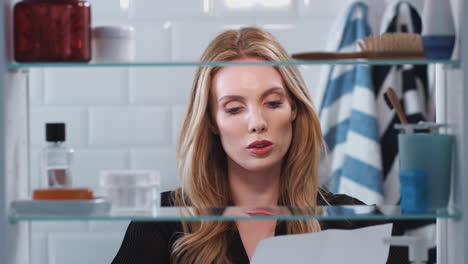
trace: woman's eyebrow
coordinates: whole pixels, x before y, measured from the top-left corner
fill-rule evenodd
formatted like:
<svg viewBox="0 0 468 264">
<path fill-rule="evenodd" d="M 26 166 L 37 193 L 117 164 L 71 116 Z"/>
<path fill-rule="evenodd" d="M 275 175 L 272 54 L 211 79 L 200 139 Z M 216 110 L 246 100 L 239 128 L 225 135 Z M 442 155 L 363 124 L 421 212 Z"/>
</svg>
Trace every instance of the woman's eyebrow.
<svg viewBox="0 0 468 264">
<path fill-rule="evenodd" d="M 244 97 L 237 95 L 227 95 L 222 97 L 217 101 L 220 102 L 221 102 L 225 100 L 234 100 L 243 101 L 245 100 Z"/>
<path fill-rule="evenodd" d="M 271 88 L 262 93 L 261 97 L 262 99 L 268 95 L 272 93 L 277 92 L 283 93 L 284 88 L 280 87 L 274 87 L 272 88 Z"/>
<path fill-rule="evenodd" d="M 217 101 L 220 102 L 221 102 L 225 100 L 233 100 L 244 101 L 245 99 L 244 97 L 237 95 L 225 95 L 227 96 L 223 96 Z M 268 95 L 275 92 L 283 92 L 284 88 L 280 87 L 273 87 L 263 92 L 261 96 L 262 99 Z"/>
</svg>

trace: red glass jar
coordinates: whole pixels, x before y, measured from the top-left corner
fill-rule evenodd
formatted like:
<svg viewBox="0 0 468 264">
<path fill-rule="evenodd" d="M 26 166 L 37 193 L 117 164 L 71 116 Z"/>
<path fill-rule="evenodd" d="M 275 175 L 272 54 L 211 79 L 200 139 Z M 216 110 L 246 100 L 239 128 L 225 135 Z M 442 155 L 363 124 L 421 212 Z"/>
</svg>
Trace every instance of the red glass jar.
<svg viewBox="0 0 468 264">
<path fill-rule="evenodd" d="M 63 62 L 67 61 L 76 62 L 82 62 L 91 60 L 91 7 L 88 1 L 74 0 L 23 0 L 15 5 L 14 10 L 14 46 L 15 60 L 19 62 Z"/>
</svg>

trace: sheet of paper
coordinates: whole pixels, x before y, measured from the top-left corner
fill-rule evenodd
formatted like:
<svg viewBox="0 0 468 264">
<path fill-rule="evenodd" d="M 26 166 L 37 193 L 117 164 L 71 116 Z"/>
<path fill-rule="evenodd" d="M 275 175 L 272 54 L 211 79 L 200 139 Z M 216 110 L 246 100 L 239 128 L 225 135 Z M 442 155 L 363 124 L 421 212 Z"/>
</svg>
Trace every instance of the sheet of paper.
<svg viewBox="0 0 468 264">
<path fill-rule="evenodd" d="M 391 237 L 392 224 L 384 224 L 382 225 L 372 226 L 358 229 L 348 230 L 326 230 L 321 232 L 313 233 L 278 236 L 262 240 L 257 247 L 251 262 L 253 264 L 286 264 L 284 263 L 305 264 L 337 264 L 350 263 L 371 264 L 386 263 L 389 251 L 389 246 L 383 243 L 384 237 Z"/>
</svg>

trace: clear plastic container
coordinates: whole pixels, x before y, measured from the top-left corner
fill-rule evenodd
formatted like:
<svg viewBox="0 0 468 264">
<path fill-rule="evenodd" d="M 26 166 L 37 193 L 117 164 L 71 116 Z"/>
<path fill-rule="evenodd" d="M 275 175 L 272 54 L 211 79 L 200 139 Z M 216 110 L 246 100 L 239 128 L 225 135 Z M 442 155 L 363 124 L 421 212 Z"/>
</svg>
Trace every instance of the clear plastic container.
<svg viewBox="0 0 468 264">
<path fill-rule="evenodd" d="M 160 204 L 160 175 L 158 171 L 148 170 L 108 170 L 100 172 L 99 181 L 100 193 L 108 199 L 112 203 L 111 214 L 155 214 Z"/>
</svg>

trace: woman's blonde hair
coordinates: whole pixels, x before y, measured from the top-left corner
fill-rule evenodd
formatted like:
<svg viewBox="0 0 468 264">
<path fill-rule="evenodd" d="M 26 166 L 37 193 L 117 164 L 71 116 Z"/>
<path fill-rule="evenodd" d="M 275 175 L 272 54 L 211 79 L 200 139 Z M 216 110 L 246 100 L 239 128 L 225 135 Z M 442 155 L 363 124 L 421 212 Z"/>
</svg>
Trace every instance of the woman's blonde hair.
<svg viewBox="0 0 468 264">
<path fill-rule="evenodd" d="M 212 77 L 221 67 L 207 66 L 200 66 L 196 72 L 178 144 L 178 168 L 182 186 L 176 192 L 175 202 L 176 206 L 192 206 L 196 208 L 222 207 L 233 204 L 227 177 L 227 159 L 219 138 L 210 128 L 213 122 L 210 111 L 210 94 Z M 315 206 L 319 192 L 318 169 L 323 143 L 319 120 L 303 80 L 296 66 L 290 65 L 276 67 L 282 77 L 297 113 L 293 126 L 293 134 L 290 147 L 284 158 L 281 174 L 280 204 L 295 207 Z M 286 51 L 271 34 L 259 28 L 249 27 L 238 30 L 229 30 L 216 37 L 209 45 L 200 59 L 204 62 L 214 62 L 229 61 L 246 57 L 255 57 L 270 61 L 288 61 L 289 57 Z M 183 222 L 183 233 L 174 244 L 171 255 L 172 263 L 229 263 L 227 256 L 227 234 L 231 227 L 231 223 L 222 221 Z M 287 233 L 320 232 L 320 226 L 316 220 L 287 221 Z"/>
</svg>

